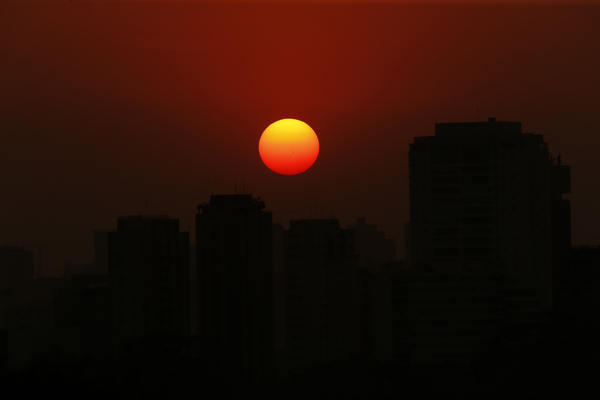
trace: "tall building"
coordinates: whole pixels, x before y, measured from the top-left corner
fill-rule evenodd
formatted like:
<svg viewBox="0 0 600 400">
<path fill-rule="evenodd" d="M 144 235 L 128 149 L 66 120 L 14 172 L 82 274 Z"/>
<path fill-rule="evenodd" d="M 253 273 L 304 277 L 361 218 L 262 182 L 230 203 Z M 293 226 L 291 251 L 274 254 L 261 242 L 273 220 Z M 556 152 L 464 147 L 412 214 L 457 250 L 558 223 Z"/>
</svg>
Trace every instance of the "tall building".
<svg viewBox="0 0 600 400">
<path fill-rule="evenodd" d="M 552 159 L 542 135 L 522 134 L 520 122 L 500 122 L 491 117 L 488 122 L 435 124 L 435 136 L 415 138 L 409 152 L 410 204 L 410 232 L 411 262 L 413 266 L 433 269 L 442 273 L 478 272 L 486 274 L 509 275 L 535 291 L 534 297 L 521 300 L 536 302 L 530 310 L 547 311 L 552 310 L 552 242 L 570 241 L 570 233 L 560 234 L 559 230 L 570 227 L 569 203 L 561 198 L 561 193 L 570 193 L 570 168 Z M 553 217 L 552 210 L 561 210 L 560 220 Z"/>
<path fill-rule="evenodd" d="M 12 286 L 22 286 L 33 280 L 34 267 L 33 263 L 34 261 L 33 252 L 22 247 L 12 246 L 0 246 L 0 291 Z"/>
<path fill-rule="evenodd" d="M 211 195 L 209 203 L 200 204 L 196 218 L 197 282 L 198 298 L 198 332 L 201 339 L 207 344 L 208 352 L 204 357 L 216 370 L 233 380 L 251 383 L 263 383 L 271 380 L 274 373 L 274 313 L 275 309 L 272 244 L 272 213 L 265 210 L 265 203 L 249 194 Z"/>
<path fill-rule="evenodd" d="M 285 231 L 284 242 L 285 272 L 285 297 L 286 343 L 290 373 L 301 374 L 305 369 L 318 364 L 325 364 L 352 358 L 365 358 L 369 351 L 368 327 L 366 320 L 369 303 L 364 297 L 367 276 L 359 273 L 354 247 L 354 231 L 340 228 L 338 219 L 318 219 L 314 220 L 290 220 L 290 229 Z"/>
<path fill-rule="evenodd" d="M 117 231 L 108 234 L 108 265 L 114 329 L 114 341 L 116 357 L 124 344 L 134 342 L 144 336 L 157 333 L 164 333 L 175 336 L 186 337 L 190 336 L 189 293 L 189 233 L 179 231 L 179 219 L 170 219 L 166 216 L 127 216 L 119 218 Z"/>
</svg>

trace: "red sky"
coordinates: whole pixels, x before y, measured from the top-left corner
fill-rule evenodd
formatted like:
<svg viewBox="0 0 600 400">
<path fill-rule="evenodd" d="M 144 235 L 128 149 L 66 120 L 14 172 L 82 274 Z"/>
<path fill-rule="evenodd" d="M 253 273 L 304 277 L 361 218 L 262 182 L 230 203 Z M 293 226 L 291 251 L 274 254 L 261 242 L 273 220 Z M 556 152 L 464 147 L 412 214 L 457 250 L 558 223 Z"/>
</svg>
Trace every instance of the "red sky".
<svg viewBox="0 0 600 400">
<path fill-rule="evenodd" d="M 524 131 L 544 135 L 552 152 L 572 167 L 573 244 L 600 244 L 600 202 L 598 153 L 600 128 L 600 7 L 591 5 L 522 5 L 321 3 L 91 2 L 60 2 L 1 2 L 0 12 L 0 244 L 48 248 L 48 262 L 57 272 L 64 261 L 85 262 L 91 261 L 92 229 L 115 228 L 118 215 L 142 213 L 147 198 L 148 212 L 180 218 L 182 229 L 193 228 L 194 208 L 216 191 L 233 193 L 236 174 L 239 192 L 245 176 L 245 190 L 265 200 L 276 221 L 312 216 L 316 200 L 317 216 L 337 216 L 345 226 L 361 215 L 402 241 L 402 226 L 408 217 L 407 149 L 414 136 L 433 135 L 435 122 L 462 122 L 490 118 L 522 122 Z M 321 148 L 318 160 L 309 171 L 294 177 L 276 175 L 263 165 L 257 152 L 260 135 L 271 122 L 286 117 L 304 120 L 318 133 Z"/>
</svg>

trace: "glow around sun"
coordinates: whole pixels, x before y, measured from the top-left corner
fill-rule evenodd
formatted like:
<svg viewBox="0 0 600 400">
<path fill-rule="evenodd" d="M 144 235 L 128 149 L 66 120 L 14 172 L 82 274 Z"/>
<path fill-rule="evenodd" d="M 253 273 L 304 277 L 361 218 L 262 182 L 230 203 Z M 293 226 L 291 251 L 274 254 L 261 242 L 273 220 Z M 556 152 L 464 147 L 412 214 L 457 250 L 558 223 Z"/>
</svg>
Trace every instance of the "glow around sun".
<svg viewBox="0 0 600 400">
<path fill-rule="evenodd" d="M 259 152 L 262 160 L 268 168 L 277 173 L 284 175 L 295 175 L 304 172 L 312 166 L 318 157 L 319 149 L 319 142 L 316 134 L 312 128 L 307 124 L 299 120 L 287 118 L 277 121 L 268 126 L 263 132 L 259 141 Z"/>
</svg>

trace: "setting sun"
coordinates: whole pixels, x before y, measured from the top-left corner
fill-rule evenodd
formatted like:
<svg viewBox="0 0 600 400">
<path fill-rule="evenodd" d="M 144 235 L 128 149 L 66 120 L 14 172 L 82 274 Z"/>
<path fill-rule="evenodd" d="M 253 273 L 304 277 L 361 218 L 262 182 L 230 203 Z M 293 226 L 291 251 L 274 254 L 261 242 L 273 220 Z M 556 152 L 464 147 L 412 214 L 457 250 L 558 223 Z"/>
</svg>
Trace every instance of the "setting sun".
<svg viewBox="0 0 600 400">
<path fill-rule="evenodd" d="M 312 128 L 307 124 L 301 121 L 294 119 L 282 119 L 271 124 L 263 132 L 259 142 L 259 152 L 262 160 L 267 167 L 275 172 L 284 175 L 293 175 L 301 173 L 305 171 L 313 165 L 317 158 L 319 151 L 319 142 L 316 134 Z"/>
</svg>

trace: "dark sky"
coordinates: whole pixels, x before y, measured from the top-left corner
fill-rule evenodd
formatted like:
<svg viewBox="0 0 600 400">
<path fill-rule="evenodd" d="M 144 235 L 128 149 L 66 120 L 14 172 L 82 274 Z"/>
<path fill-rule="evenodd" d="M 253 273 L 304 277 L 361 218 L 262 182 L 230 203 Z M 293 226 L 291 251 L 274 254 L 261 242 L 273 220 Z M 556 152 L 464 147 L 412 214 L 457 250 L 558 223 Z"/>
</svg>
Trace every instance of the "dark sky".
<svg viewBox="0 0 600 400">
<path fill-rule="evenodd" d="M 194 208 L 214 193 L 234 193 L 234 175 L 241 193 L 243 175 L 246 191 L 263 198 L 277 221 L 313 216 L 316 201 L 317 216 L 337 216 L 344 226 L 363 215 L 400 241 L 408 214 L 407 149 L 414 136 L 433 135 L 435 122 L 466 122 L 490 118 L 522 122 L 524 131 L 543 135 L 554 155 L 562 154 L 563 163 L 572 165 L 573 244 L 600 244 L 600 201 L 598 148 L 600 144 L 600 6 L 587 5 L 493 4 L 414 4 L 250 2 L 50 2 L 4 1 L 0 7 L 0 245 L 42 246 L 53 274 L 68 260 L 82 263 L 91 261 L 92 229 L 115 228 L 118 215 L 146 213 L 165 214 L 181 219 L 181 229 L 193 231 Z M 263 130 L 276 119 L 297 118 L 309 123 L 319 136 L 321 152 L 313 168 L 297 176 L 279 176 L 263 166 L 258 153 L 258 141 Z"/>
</svg>

